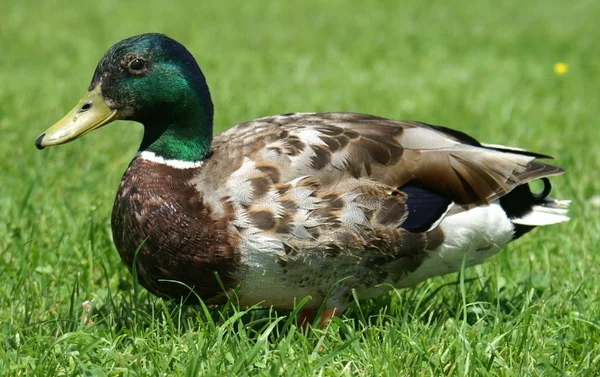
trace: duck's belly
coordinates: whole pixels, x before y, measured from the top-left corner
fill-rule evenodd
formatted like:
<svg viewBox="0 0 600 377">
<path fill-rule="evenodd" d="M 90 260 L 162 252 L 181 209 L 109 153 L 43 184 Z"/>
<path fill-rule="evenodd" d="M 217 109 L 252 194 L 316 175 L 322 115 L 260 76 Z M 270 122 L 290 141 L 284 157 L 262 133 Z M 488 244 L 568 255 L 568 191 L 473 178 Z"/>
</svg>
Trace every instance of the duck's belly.
<svg viewBox="0 0 600 377">
<path fill-rule="evenodd" d="M 310 256 L 304 256 L 282 263 L 281 259 L 271 258 L 268 262 L 244 268 L 243 276 L 238 280 L 242 281 L 238 287 L 237 296 L 241 305 L 248 306 L 259 304 L 263 306 L 271 306 L 282 309 L 292 309 L 304 299 L 308 297 L 308 301 L 304 305 L 304 309 L 317 309 L 325 301 L 336 295 L 336 287 L 344 286 L 343 290 L 354 288 L 357 284 L 353 282 L 351 287 L 344 283 L 344 278 L 356 283 L 358 276 L 369 286 L 380 284 L 382 280 L 376 281 L 377 277 L 373 270 L 365 267 L 361 262 L 360 258 L 353 256 L 338 256 L 334 258 L 314 254 Z"/>
<path fill-rule="evenodd" d="M 285 309 L 290 309 L 306 297 L 311 297 L 304 307 L 305 309 L 317 308 L 326 300 L 330 302 L 333 295 L 336 307 L 342 305 L 339 290 L 346 290 L 340 294 L 351 302 L 350 289 L 355 288 L 360 299 L 379 296 L 392 286 L 399 288 L 411 287 L 431 277 L 459 271 L 464 259 L 465 267 L 481 263 L 499 251 L 512 239 L 514 231 L 513 225 L 499 205 L 491 204 L 450 216 L 443 220 L 440 227 L 445 236 L 444 242 L 435 249 L 426 251 L 427 256 L 415 271 L 403 274 L 400 279 L 382 278 L 381 269 L 372 268 L 361 258 L 351 255 L 339 255 L 333 258 L 324 256 L 313 251 L 311 255 L 284 262 L 274 253 L 259 253 L 245 258 L 245 267 L 239 280 L 242 282 L 237 293 L 241 305 L 248 306 L 258 304 Z"/>
</svg>

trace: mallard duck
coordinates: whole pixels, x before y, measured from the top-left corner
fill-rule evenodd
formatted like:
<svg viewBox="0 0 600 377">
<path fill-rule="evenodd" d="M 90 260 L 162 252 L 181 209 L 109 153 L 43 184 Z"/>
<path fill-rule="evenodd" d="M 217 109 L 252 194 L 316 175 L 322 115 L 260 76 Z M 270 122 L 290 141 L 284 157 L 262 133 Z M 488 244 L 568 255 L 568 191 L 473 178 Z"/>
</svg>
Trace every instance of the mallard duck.
<svg viewBox="0 0 600 377">
<path fill-rule="evenodd" d="M 323 305 L 327 313 L 342 313 L 352 301 L 352 289 L 361 298 L 377 297 L 392 287 L 411 287 L 431 277 L 454 272 L 465 266 L 481 263 L 534 227 L 567 221 L 567 202 L 550 198 L 550 176 L 562 174 L 563 169 L 535 160 L 546 156 L 525 150 L 481 143 L 460 131 L 413 121 L 400 121 L 356 113 L 293 113 L 267 117 L 243 123 L 213 137 L 213 105 L 205 77 L 191 53 L 177 41 L 160 34 L 145 34 L 122 40 L 108 50 L 98 64 L 87 93 L 66 116 L 36 139 L 38 149 L 66 143 L 118 119 L 141 122 L 145 128 L 140 148 L 124 174 L 114 204 L 111 223 L 115 245 L 125 265 L 136 269 L 139 282 L 156 296 L 220 303 L 233 291 L 242 306 L 261 305 L 290 310 L 303 298 L 310 297 L 304 307 L 307 314 Z M 527 182 L 543 180 L 543 192 L 533 194 Z"/>
</svg>

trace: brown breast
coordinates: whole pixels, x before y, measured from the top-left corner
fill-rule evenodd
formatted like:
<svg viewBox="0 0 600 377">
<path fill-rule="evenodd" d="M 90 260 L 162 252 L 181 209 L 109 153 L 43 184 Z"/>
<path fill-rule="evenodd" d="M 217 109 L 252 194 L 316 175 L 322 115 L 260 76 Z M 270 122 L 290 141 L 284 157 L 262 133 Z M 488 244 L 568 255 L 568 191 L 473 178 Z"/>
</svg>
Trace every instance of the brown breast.
<svg viewBox="0 0 600 377">
<path fill-rule="evenodd" d="M 115 244 L 124 263 L 133 271 L 134 267 L 141 285 L 156 295 L 177 298 L 183 297 L 195 302 L 197 296 L 206 301 L 221 301 L 225 289 L 235 287 L 237 283 L 232 276 L 238 265 L 238 257 L 235 253 L 237 241 L 227 232 L 228 211 L 220 218 L 213 218 L 209 207 L 204 205 L 198 192 L 188 182 L 202 168 L 179 169 L 140 158 L 135 158 L 124 175 L 115 200 L 112 217 L 112 231 Z"/>
</svg>

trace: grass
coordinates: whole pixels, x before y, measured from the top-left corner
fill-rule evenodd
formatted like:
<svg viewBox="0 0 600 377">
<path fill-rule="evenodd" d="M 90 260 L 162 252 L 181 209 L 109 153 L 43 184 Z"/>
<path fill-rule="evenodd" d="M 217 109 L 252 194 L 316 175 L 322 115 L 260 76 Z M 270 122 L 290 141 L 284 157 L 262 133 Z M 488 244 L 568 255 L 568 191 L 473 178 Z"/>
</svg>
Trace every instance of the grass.
<svg viewBox="0 0 600 377">
<path fill-rule="evenodd" d="M 2 2 L 0 6 L 0 254 L 0 375 L 164 376 L 168 375 L 461 376 L 597 376 L 600 370 L 600 220 L 600 209 L 589 200 L 600 193 L 600 156 L 597 105 L 600 71 L 598 51 L 600 7 L 598 1 L 415 1 L 243 2 L 238 3 L 141 1 L 121 2 L 109 0 L 75 5 L 58 1 Z M 215 101 L 217 130 L 262 116 L 293 111 L 354 111 L 401 119 L 414 119 L 458 128 L 484 141 L 518 146 L 555 156 L 569 174 L 553 179 L 556 197 L 573 199 L 571 223 L 535 230 L 486 264 L 457 274 L 430 280 L 413 289 L 393 292 L 374 301 L 360 302 L 326 329 L 303 334 L 288 313 L 235 307 L 183 306 L 156 298 L 137 286 L 121 262 L 110 238 L 109 221 L 112 201 L 123 171 L 136 151 L 142 128 L 130 123 L 115 124 L 71 144 L 41 152 L 34 149 L 34 138 L 71 108 L 86 89 L 98 59 L 110 45 L 127 36 L 148 31 L 161 31 L 183 42 L 193 52 L 207 76 Z M 557 76 L 552 66 L 561 60 L 569 64 L 568 73 Z M 91 311 L 81 305 L 90 300 Z"/>
</svg>

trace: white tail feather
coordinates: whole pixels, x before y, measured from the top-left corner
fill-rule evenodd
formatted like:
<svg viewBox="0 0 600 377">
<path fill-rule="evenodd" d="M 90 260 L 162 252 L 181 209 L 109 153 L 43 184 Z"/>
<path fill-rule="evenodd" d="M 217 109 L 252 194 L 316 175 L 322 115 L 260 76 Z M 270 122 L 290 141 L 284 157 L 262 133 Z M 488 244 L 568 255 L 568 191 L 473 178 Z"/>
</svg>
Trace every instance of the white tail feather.
<svg viewBox="0 0 600 377">
<path fill-rule="evenodd" d="M 533 226 L 541 226 L 559 223 L 568 221 L 570 218 L 567 216 L 570 200 L 555 200 L 548 197 L 547 202 L 542 204 L 533 206 L 531 211 L 524 216 L 518 219 L 514 219 L 511 221 L 515 224 Z"/>
<path fill-rule="evenodd" d="M 523 152 L 527 152 L 525 149 L 521 148 L 508 146 L 497 144 L 485 143 L 481 143 L 481 145 L 487 148 L 498 149 L 507 150 L 505 151 Z"/>
</svg>

